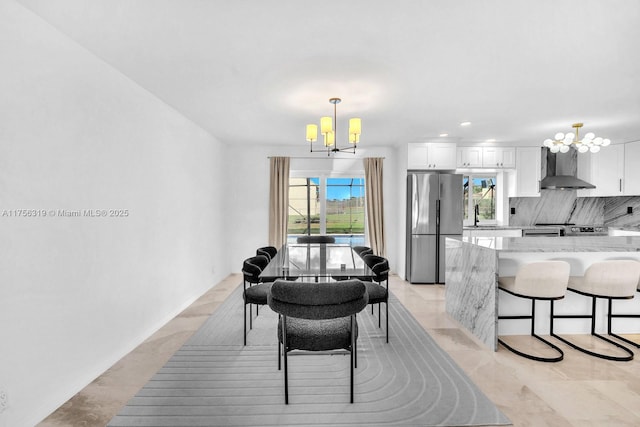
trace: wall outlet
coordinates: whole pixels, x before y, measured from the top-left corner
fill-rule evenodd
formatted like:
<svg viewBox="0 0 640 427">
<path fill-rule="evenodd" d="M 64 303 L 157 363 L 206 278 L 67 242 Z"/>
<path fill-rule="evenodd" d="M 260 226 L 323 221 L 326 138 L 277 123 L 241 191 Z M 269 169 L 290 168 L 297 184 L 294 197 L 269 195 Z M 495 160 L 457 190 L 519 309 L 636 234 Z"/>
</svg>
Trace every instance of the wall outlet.
<svg viewBox="0 0 640 427">
<path fill-rule="evenodd" d="M 515 206 L 514 208 L 513 206 L 510 210 L 511 215 L 514 215 L 516 212 Z"/>
<path fill-rule="evenodd" d="M 7 393 L 3 390 L 0 390 L 0 413 L 2 413 L 8 406 L 8 397 Z"/>
<path fill-rule="evenodd" d="M 632 206 L 628 206 L 627 209 L 627 214 L 633 214 L 633 208 Z"/>
</svg>

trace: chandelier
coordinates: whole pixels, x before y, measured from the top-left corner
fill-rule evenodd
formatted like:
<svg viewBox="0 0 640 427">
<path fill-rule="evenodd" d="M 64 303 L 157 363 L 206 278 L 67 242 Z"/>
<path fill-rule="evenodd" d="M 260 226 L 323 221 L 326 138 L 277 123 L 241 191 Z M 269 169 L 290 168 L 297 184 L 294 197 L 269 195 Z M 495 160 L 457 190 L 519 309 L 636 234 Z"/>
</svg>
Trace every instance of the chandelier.
<svg viewBox="0 0 640 427">
<path fill-rule="evenodd" d="M 565 133 L 560 132 L 555 135 L 553 140 L 551 139 L 546 139 L 543 144 L 545 146 L 549 148 L 552 153 L 567 153 L 571 146 L 580 153 L 585 153 L 589 151 L 593 153 L 600 151 L 601 147 L 607 146 L 612 142 L 608 139 L 596 136 L 591 132 L 587 133 L 580 141 L 579 134 L 579 130 L 583 125 L 583 123 L 576 123 L 571 126 L 575 129 L 575 133 Z"/>
<path fill-rule="evenodd" d="M 361 131 L 361 118 L 353 118 L 349 119 L 349 123 L 348 140 L 351 145 L 343 148 L 338 148 L 336 144 L 335 137 L 336 130 L 334 124 L 337 128 L 337 104 L 341 102 L 341 98 L 330 98 L 329 101 L 334 107 L 334 114 L 333 119 L 330 117 L 321 117 L 320 122 L 320 130 L 323 137 L 323 141 L 327 151 L 328 156 L 333 152 L 347 151 L 355 153 L 357 143 L 359 143 Z M 318 126 L 315 124 L 307 124 L 306 129 L 306 139 L 310 144 L 310 151 L 313 152 L 313 142 L 317 141 L 318 137 Z"/>
</svg>

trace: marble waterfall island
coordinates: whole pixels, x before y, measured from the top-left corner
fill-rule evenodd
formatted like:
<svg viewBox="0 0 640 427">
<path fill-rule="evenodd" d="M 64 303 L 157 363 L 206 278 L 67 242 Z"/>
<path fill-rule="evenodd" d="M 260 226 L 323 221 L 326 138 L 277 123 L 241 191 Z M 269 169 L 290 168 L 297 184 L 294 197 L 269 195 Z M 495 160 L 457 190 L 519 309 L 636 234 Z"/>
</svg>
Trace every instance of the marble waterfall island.
<svg viewBox="0 0 640 427">
<path fill-rule="evenodd" d="M 497 335 L 529 335 L 529 322 L 512 321 L 498 325 L 498 314 L 529 314 L 531 301 L 497 291 L 497 276 L 513 276 L 521 265 L 530 262 L 548 260 L 565 260 L 571 265 L 571 275 L 581 276 L 591 263 L 611 259 L 634 259 L 640 261 L 640 237 L 579 236 L 573 237 L 484 237 L 456 239 L 446 238 L 446 251 L 445 305 L 447 313 L 493 350 L 497 350 Z M 556 314 L 577 313 L 589 313 L 591 301 L 586 297 L 568 291 L 564 299 L 556 303 Z M 555 322 L 554 330 L 559 333 L 589 333 L 589 321 L 584 319 Z M 549 330 L 549 304 L 536 304 L 536 331 L 542 335 L 547 335 Z M 640 295 L 631 300 L 619 300 L 614 303 L 616 313 L 640 314 Z M 640 333 L 640 319 L 615 319 L 615 330 L 620 333 Z M 599 300 L 596 330 L 601 331 L 606 330 L 606 301 Z"/>
</svg>

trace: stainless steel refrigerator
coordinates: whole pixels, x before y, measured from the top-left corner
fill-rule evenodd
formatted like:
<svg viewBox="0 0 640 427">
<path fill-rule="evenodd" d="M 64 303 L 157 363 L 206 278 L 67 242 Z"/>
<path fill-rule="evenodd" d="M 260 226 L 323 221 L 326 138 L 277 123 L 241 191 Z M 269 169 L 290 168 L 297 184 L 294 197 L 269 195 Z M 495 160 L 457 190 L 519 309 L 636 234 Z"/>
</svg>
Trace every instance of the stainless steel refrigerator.
<svg viewBox="0 0 640 427">
<path fill-rule="evenodd" d="M 407 227 L 406 280 L 412 283 L 445 283 L 445 237 L 461 238 L 463 226 L 463 198 L 462 175 L 456 174 L 422 173 L 409 173 L 407 179 Z"/>
</svg>

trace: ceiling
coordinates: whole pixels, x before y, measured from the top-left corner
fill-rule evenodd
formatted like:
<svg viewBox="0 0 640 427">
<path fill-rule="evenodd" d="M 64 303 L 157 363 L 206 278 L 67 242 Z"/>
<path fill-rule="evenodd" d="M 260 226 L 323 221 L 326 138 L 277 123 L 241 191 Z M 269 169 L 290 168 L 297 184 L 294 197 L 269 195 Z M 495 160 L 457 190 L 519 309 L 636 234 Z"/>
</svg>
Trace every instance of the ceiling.
<svg viewBox="0 0 640 427">
<path fill-rule="evenodd" d="M 325 0 L 316 2 L 295 0 L 17 0 L 22 5 L 222 141 L 229 144 L 304 144 L 304 126 L 334 112 L 328 98 L 339 96 L 337 142 L 343 146 L 346 139 L 346 120 L 352 116 L 362 117 L 361 145 L 382 146 L 423 141 L 454 141 L 462 145 L 496 140 L 495 144 L 536 144 L 560 131 L 571 131 L 572 122 L 585 122 L 581 132 L 591 132 L 617 143 L 640 140 L 640 2 L 633 0 Z M 471 121 L 471 126 L 460 127 L 462 121 Z"/>
</svg>

